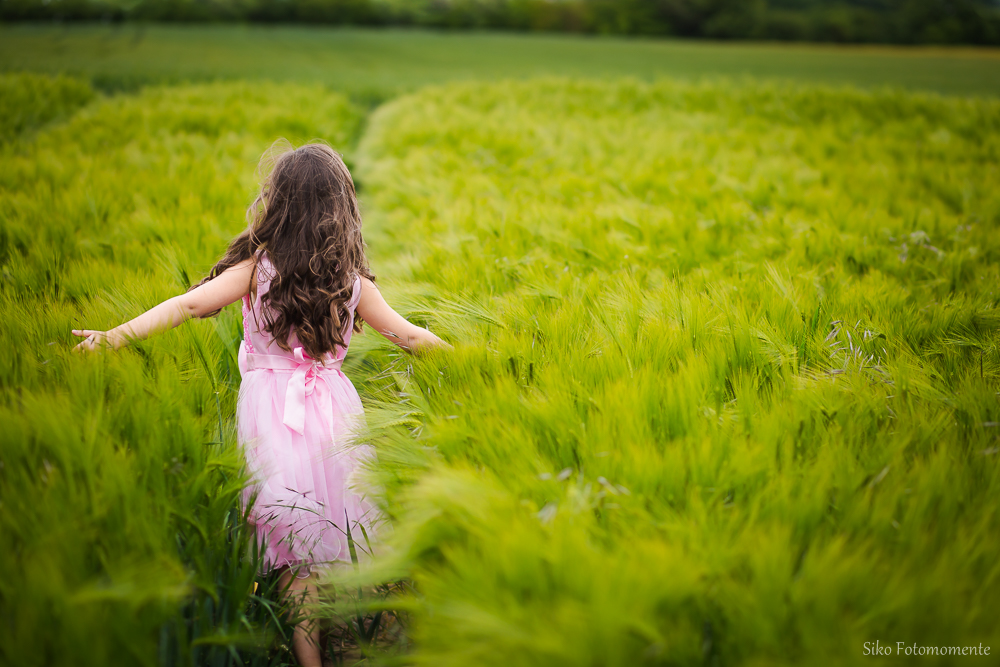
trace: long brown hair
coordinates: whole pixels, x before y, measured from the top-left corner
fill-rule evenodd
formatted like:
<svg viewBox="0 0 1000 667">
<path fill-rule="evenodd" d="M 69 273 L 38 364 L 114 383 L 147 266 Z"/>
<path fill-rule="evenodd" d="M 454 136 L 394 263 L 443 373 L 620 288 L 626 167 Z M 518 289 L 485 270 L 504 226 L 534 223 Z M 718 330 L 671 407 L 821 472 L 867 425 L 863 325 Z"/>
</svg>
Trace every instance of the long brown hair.
<svg viewBox="0 0 1000 667">
<path fill-rule="evenodd" d="M 286 142 L 277 142 L 261 161 L 260 173 L 264 176 L 260 192 L 247 210 L 248 228 L 232 241 L 226 253 L 199 285 L 213 279 L 232 266 L 252 258 L 255 265 L 253 276 L 259 269 L 259 250 L 266 250 L 275 273 L 268 292 L 262 296 L 265 329 L 283 350 L 290 351 L 288 339 L 293 327 L 304 350 L 310 357 L 319 358 L 343 345 L 350 314 L 348 306 L 356 276 L 374 280 L 365 255 L 359 207 L 352 178 L 341 156 L 325 143 L 310 143 L 294 149 Z M 361 331 L 361 321 L 355 317 L 354 330 Z"/>
</svg>

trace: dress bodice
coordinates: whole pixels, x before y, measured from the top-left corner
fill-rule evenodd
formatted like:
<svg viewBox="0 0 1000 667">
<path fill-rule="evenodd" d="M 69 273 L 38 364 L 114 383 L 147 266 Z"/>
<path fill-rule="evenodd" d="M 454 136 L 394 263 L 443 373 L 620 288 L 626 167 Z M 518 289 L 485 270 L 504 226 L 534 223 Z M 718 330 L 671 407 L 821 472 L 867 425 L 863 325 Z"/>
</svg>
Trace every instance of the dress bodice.
<svg viewBox="0 0 1000 667">
<path fill-rule="evenodd" d="M 321 359 L 313 359 L 306 354 L 293 328 L 288 339 L 289 350 L 282 349 L 265 329 L 264 309 L 269 307 L 262 303 L 262 298 L 267 292 L 276 273 L 266 254 L 262 253 L 258 259 L 255 297 L 248 294 L 243 299 L 244 339 L 239 351 L 238 362 L 241 375 L 245 380 L 249 372 L 264 371 L 281 374 L 290 373 L 286 383 L 282 423 L 298 434 L 304 434 L 307 397 L 312 395 L 318 377 L 330 387 L 341 381 L 350 383 L 340 369 L 347 351 L 353 329 L 354 313 L 361 296 L 361 279 L 356 277 L 351 298 L 348 302 L 348 321 L 344 323 L 343 339 L 345 343 Z"/>
<path fill-rule="evenodd" d="M 244 350 L 247 354 L 264 354 L 294 358 L 296 348 L 302 348 L 293 328 L 288 340 L 289 351 L 283 350 L 264 329 L 266 320 L 262 312 L 268 307 L 262 303 L 262 296 L 268 292 L 272 279 L 277 275 L 265 251 L 259 256 L 256 273 L 256 295 L 248 294 L 243 298 Z M 343 334 L 344 347 L 338 346 L 335 352 L 324 357 L 323 362 L 341 362 L 346 355 L 353 330 L 355 311 L 361 295 L 361 278 L 356 277 L 351 298 L 347 305 L 349 314 Z"/>
</svg>

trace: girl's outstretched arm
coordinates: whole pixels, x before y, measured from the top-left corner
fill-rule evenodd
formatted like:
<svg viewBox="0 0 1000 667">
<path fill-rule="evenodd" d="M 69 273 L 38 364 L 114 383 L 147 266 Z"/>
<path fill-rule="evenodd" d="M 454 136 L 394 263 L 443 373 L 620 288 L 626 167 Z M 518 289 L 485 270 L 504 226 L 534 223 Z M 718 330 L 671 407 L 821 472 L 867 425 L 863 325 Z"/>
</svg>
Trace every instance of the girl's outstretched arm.
<svg viewBox="0 0 1000 667">
<path fill-rule="evenodd" d="M 413 352 L 428 348 L 439 347 L 452 348 L 449 344 L 430 332 L 409 322 L 393 310 L 387 303 L 374 283 L 366 278 L 362 278 L 362 290 L 357 312 L 365 322 L 383 336 L 403 349 Z"/>
<path fill-rule="evenodd" d="M 238 300 L 248 293 L 254 264 L 250 258 L 231 267 L 215 278 L 188 292 L 164 301 L 141 315 L 109 331 L 75 330 L 71 333 L 86 338 L 73 349 L 92 350 L 102 347 L 120 348 L 132 340 L 143 339 L 152 334 L 172 328 L 192 317 L 202 317 Z"/>
</svg>

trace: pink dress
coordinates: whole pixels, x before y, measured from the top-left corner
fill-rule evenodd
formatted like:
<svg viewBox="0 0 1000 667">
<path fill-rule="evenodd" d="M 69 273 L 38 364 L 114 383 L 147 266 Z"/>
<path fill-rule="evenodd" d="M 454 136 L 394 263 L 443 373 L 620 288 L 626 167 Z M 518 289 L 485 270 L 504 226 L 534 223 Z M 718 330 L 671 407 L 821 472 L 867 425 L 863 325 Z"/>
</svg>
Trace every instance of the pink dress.
<svg viewBox="0 0 1000 667">
<path fill-rule="evenodd" d="M 244 339 L 238 355 L 242 378 L 237 407 L 238 439 L 243 448 L 253 481 L 243 492 L 244 507 L 257 495 L 249 517 L 263 551 L 262 573 L 288 565 L 304 576 L 321 564 L 336 561 L 351 562 L 348 531 L 355 544 L 355 552 L 360 561 L 370 556 L 376 525 L 380 518 L 375 504 L 356 483 L 355 474 L 364 463 L 374 458 L 372 446 L 352 443 L 352 432 L 364 423 L 363 408 L 354 386 L 340 369 L 350 341 L 355 309 L 361 296 L 361 279 L 356 279 L 348 307 L 351 314 L 344 336 L 345 346 L 320 361 L 306 356 L 293 330 L 289 344 L 292 352 L 283 351 L 263 329 L 261 296 L 268 291 L 274 270 L 265 253 L 261 255 L 257 269 L 257 293 L 252 302 L 249 294 L 243 299 Z"/>
</svg>

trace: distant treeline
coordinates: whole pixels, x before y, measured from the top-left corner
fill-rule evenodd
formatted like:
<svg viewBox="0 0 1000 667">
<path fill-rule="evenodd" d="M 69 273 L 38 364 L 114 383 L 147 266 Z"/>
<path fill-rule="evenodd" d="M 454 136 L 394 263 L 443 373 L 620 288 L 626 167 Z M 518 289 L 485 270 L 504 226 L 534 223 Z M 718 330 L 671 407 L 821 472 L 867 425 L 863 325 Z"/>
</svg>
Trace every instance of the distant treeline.
<svg viewBox="0 0 1000 667">
<path fill-rule="evenodd" d="M 869 43 L 927 44 L 1000 44 L 1000 0 L 0 0 L 0 21 L 63 20 L 294 23 L 356 25 L 402 25 L 445 28 L 468 28 L 707 38 Z"/>
</svg>

